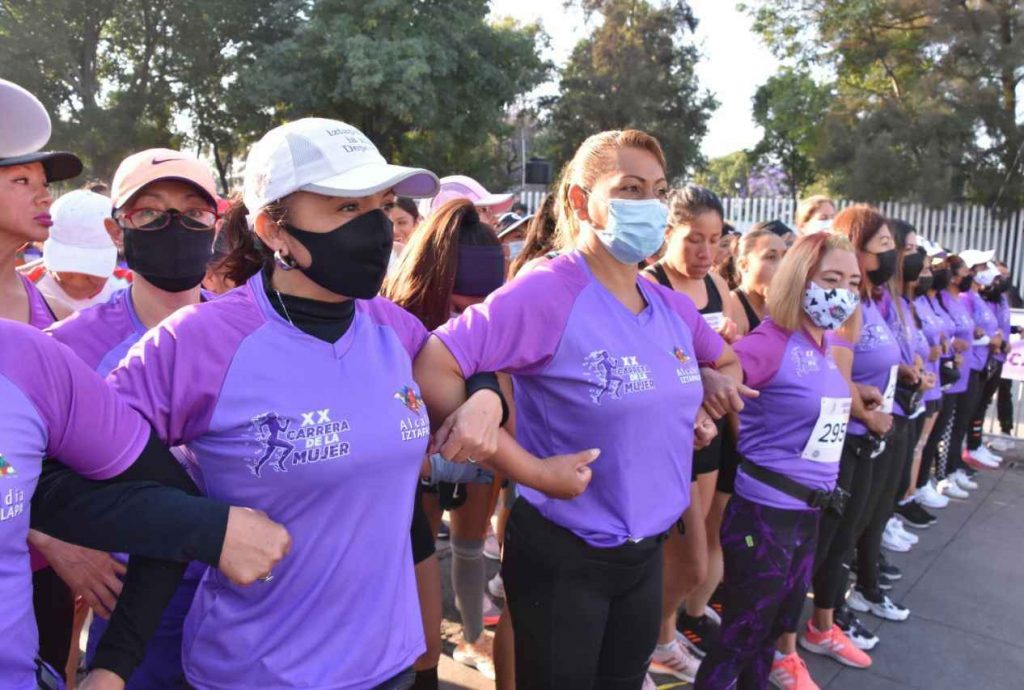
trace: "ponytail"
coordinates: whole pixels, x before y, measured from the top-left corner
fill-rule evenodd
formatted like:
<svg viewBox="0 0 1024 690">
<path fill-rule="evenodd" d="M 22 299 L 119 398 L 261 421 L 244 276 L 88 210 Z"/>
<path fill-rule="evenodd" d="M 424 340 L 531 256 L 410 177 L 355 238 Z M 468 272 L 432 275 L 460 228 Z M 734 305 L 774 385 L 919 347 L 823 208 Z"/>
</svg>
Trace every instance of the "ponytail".
<svg viewBox="0 0 1024 690">
<path fill-rule="evenodd" d="M 272 263 L 272 255 L 249 226 L 248 209 L 240 199 L 235 199 L 224 217 L 220 232 L 224 235 L 229 252 L 220 264 L 226 278 L 232 281 L 236 285 L 240 285 Z M 264 210 L 276 221 L 283 217 L 283 209 L 275 203 L 267 206 Z"/>
</svg>

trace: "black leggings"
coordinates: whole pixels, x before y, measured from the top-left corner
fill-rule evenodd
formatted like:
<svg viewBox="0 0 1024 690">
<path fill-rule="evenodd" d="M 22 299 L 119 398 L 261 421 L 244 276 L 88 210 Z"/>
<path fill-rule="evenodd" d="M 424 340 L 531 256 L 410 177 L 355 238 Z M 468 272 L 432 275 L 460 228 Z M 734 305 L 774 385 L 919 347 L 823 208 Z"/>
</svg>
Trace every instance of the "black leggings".
<svg viewBox="0 0 1024 690">
<path fill-rule="evenodd" d="M 944 477 L 964 467 L 962 459 L 962 453 L 975 411 L 980 403 L 982 391 L 982 375 L 980 371 L 971 371 L 967 389 L 958 402 L 947 452 Z"/>
<path fill-rule="evenodd" d="M 502 573 L 515 631 L 515 669 L 517 686 L 534 690 L 638 690 L 642 684 L 659 630 L 662 580 L 662 538 L 658 537 L 610 548 L 596 548 L 585 543 L 573 533 L 547 520 L 523 498 L 516 500 L 506 527 Z"/>
<path fill-rule="evenodd" d="M 70 653 L 74 612 L 74 597 L 69 588 L 50 566 L 33 573 L 33 604 L 39 636 L 39 656 L 63 678 Z"/>
<path fill-rule="evenodd" d="M 1014 416 L 1012 392 L 1012 381 L 1008 379 L 999 378 L 998 389 L 997 406 L 1000 428 L 1003 434 L 1008 435 L 1012 435 L 1014 431 Z"/>
<path fill-rule="evenodd" d="M 968 438 L 968 447 L 972 450 L 981 447 L 984 420 L 987 410 L 996 394 L 1001 380 L 1002 364 L 1000 363 L 986 375 L 986 370 L 981 371 L 981 393 L 972 418 Z"/>
<path fill-rule="evenodd" d="M 882 538 L 887 521 L 894 513 L 896 494 L 902 477 L 906 472 L 910 422 L 905 417 L 894 416 L 892 430 L 887 439 L 886 450 L 875 459 L 868 506 L 865 511 L 863 525 L 857 539 L 857 585 L 866 590 L 874 590 L 878 587 L 879 565 Z"/>
<path fill-rule="evenodd" d="M 867 508 L 874 465 L 879 458 L 870 458 L 872 443 L 866 436 L 847 436 L 841 456 L 837 485 L 850 493 L 843 516 L 838 517 L 827 511 L 821 516 L 815 560 L 814 575 L 812 581 L 816 608 L 832 609 L 845 592 L 847 577 L 843 564 L 854 543 L 856 528 Z"/>
<path fill-rule="evenodd" d="M 959 395 L 946 394 L 942 398 L 936 421 L 923 449 L 922 459 L 916 485 L 919 489 L 924 487 L 930 480 L 933 469 L 939 479 L 945 475 L 940 473 L 940 464 L 944 469 L 945 463 L 945 451 L 948 443 Z M 945 444 L 941 443 L 945 435 Z"/>
</svg>

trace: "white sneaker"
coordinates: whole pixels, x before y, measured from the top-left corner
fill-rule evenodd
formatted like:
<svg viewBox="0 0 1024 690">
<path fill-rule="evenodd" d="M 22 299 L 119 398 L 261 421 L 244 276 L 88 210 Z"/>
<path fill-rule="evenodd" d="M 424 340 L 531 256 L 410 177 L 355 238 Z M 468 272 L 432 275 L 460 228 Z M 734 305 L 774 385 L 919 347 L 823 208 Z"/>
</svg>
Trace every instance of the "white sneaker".
<svg viewBox="0 0 1024 690">
<path fill-rule="evenodd" d="M 657 686 L 652 678 L 648 672 L 645 677 L 641 690 L 658 690 Z"/>
<path fill-rule="evenodd" d="M 976 451 L 981 454 L 985 457 L 998 465 L 1002 462 L 1003 457 L 994 453 L 988 448 L 982 444 Z"/>
<path fill-rule="evenodd" d="M 485 557 L 492 560 L 500 560 L 501 553 L 499 544 L 495 535 L 493 532 L 489 531 L 486 538 L 483 552 Z"/>
<path fill-rule="evenodd" d="M 999 463 L 993 460 L 980 451 L 982 450 L 980 449 L 966 451 L 966 455 L 974 462 L 988 469 L 994 469 L 999 467 Z"/>
<path fill-rule="evenodd" d="M 701 662 L 696 658 L 676 640 L 664 648 L 660 645 L 656 648 L 652 657 L 651 668 L 659 673 L 670 675 L 678 679 L 693 683 Z"/>
<path fill-rule="evenodd" d="M 506 599 L 505 592 L 502 576 L 499 572 L 493 578 L 488 581 L 487 588 L 489 593 L 494 597 L 500 599 Z"/>
<path fill-rule="evenodd" d="M 868 599 L 859 588 L 855 588 L 847 600 L 847 607 L 859 612 L 869 612 L 877 617 L 896 622 L 905 621 L 910 615 L 909 609 L 896 604 L 886 595 L 880 595 L 881 601 L 877 602 Z"/>
<path fill-rule="evenodd" d="M 1012 450 L 1014 447 L 1013 441 L 997 438 L 989 442 L 989 446 L 995 451 L 1004 452 Z"/>
<path fill-rule="evenodd" d="M 961 469 L 957 469 L 949 478 L 951 481 L 955 482 L 957 486 L 964 490 L 976 490 L 980 486 Z"/>
<path fill-rule="evenodd" d="M 950 499 L 940 494 L 931 480 L 926 485 L 915 492 L 915 497 L 922 506 L 933 509 L 941 509 L 948 506 Z"/>
<path fill-rule="evenodd" d="M 890 518 L 887 528 L 888 529 L 890 524 L 895 533 L 899 538 L 913 546 L 919 543 L 920 538 L 915 534 L 907 531 L 901 519 L 894 517 Z"/>
<path fill-rule="evenodd" d="M 454 661 L 475 669 L 488 680 L 495 680 L 496 676 L 493 660 L 493 634 L 486 630 L 478 641 L 472 644 L 464 642 L 457 645 L 453 651 L 453 657 Z"/>
<path fill-rule="evenodd" d="M 904 553 L 910 551 L 911 547 L 910 543 L 904 540 L 893 530 L 887 526 L 882 536 L 881 546 L 887 550 L 899 553 Z"/>
<path fill-rule="evenodd" d="M 947 478 L 939 483 L 939 487 L 943 495 L 951 498 L 960 499 L 965 499 L 969 498 L 968 492 L 959 487 L 955 482 Z"/>
</svg>

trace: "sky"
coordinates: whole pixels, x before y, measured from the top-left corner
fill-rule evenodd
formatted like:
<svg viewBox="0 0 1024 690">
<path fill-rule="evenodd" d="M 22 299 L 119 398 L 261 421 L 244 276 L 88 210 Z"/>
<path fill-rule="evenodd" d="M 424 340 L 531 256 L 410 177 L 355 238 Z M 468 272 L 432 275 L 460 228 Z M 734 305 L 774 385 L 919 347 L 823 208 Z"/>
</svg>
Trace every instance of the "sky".
<svg viewBox="0 0 1024 690">
<path fill-rule="evenodd" d="M 761 134 L 751 118 L 751 100 L 758 86 L 766 81 L 779 67 L 779 63 L 751 30 L 751 19 L 736 9 L 736 3 L 725 0 L 689 0 L 699 23 L 694 40 L 703 55 L 696 72 L 701 86 L 714 94 L 719 102 L 719 108 L 710 119 L 708 133 L 702 143 L 702 151 L 709 159 L 756 145 Z M 540 21 L 552 41 L 547 57 L 560 66 L 564 64 L 576 42 L 587 35 L 589 31 L 579 11 L 564 9 L 562 0 L 491 0 L 491 11 L 493 16 L 510 16 L 524 22 Z M 554 84 L 543 90 L 555 91 Z"/>
</svg>

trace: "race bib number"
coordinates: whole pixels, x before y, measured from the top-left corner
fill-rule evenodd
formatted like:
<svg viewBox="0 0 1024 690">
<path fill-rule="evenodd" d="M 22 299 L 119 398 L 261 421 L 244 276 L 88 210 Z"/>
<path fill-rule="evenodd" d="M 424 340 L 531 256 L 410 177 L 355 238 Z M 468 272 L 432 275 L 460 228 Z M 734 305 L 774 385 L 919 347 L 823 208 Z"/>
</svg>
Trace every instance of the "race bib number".
<svg viewBox="0 0 1024 690">
<path fill-rule="evenodd" d="M 714 313 L 701 314 L 706 322 L 713 330 L 717 331 L 724 325 L 724 316 L 723 312 L 712 312 Z"/>
<path fill-rule="evenodd" d="M 885 390 L 883 394 L 883 401 L 880 411 L 885 414 L 892 414 L 898 378 L 898 364 L 891 367 L 889 379 Z"/>
<path fill-rule="evenodd" d="M 851 405 L 851 398 L 834 398 L 822 397 L 819 416 L 812 432 L 805 446 L 801 457 L 807 460 L 824 463 L 835 463 L 839 462 L 846 435 Z"/>
</svg>

